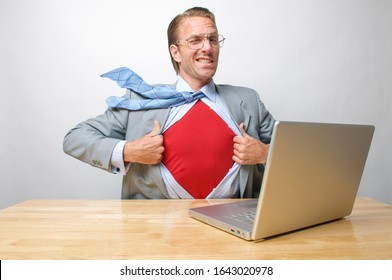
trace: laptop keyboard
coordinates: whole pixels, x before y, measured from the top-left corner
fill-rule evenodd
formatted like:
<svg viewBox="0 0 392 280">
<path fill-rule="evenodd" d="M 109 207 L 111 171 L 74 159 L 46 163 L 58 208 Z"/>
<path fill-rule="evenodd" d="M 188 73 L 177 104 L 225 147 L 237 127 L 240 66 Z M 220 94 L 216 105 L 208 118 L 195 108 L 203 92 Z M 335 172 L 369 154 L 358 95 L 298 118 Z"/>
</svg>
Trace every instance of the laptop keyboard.
<svg viewBox="0 0 392 280">
<path fill-rule="evenodd" d="M 250 224 L 253 224 L 255 219 L 256 211 L 257 210 L 251 210 L 247 211 L 230 215 L 228 216 L 231 218 L 233 218 L 239 221 Z"/>
</svg>

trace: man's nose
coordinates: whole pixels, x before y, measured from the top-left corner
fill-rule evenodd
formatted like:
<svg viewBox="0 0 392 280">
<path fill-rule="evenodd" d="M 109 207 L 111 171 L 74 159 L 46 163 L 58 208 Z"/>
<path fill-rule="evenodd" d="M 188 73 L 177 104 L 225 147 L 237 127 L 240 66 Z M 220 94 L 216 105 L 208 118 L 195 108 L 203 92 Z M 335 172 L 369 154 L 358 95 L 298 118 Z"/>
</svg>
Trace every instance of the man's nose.
<svg viewBox="0 0 392 280">
<path fill-rule="evenodd" d="M 203 50 L 207 50 L 212 49 L 212 46 L 208 37 L 204 37 L 203 44 L 201 49 Z"/>
</svg>

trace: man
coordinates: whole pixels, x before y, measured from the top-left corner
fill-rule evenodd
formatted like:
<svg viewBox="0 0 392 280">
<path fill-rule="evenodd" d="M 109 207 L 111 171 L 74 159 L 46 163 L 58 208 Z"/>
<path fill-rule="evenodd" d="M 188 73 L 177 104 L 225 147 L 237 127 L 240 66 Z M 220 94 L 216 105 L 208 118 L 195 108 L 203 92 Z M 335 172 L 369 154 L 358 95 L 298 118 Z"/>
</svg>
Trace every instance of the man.
<svg viewBox="0 0 392 280">
<path fill-rule="evenodd" d="M 255 197 L 259 195 L 263 171 L 268 152 L 274 120 L 261 101 L 257 93 L 251 89 L 226 85 L 214 85 L 213 78 L 218 67 L 219 52 L 224 40 L 223 36 L 219 35 L 215 22 L 215 17 L 208 9 L 195 7 L 175 17 L 168 27 L 168 44 L 173 65 L 178 77 L 175 87 L 176 92 L 191 92 L 194 96 L 201 92 L 203 97 L 178 106 L 163 108 L 134 110 L 114 106 L 98 117 L 80 123 L 68 133 L 64 139 L 64 151 L 70 155 L 92 165 L 114 173 L 124 174 L 122 193 L 122 199 L 165 198 L 218 198 Z M 129 88 L 125 96 L 126 100 L 142 100 L 145 98 Z M 125 73 L 132 77 L 132 71 L 124 69 Z"/>
</svg>

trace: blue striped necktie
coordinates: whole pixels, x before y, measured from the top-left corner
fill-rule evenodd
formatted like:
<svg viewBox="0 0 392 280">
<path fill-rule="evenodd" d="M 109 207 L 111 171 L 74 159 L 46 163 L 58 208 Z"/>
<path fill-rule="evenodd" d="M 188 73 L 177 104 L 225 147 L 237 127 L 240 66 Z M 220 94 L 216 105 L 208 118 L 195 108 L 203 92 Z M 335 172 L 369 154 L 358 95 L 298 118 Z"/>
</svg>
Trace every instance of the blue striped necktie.
<svg viewBox="0 0 392 280">
<path fill-rule="evenodd" d="M 101 77 L 106 77 L 116 82 L 120 87 L 129 89 L 143 97 L 143 99 L 133 99 L 122 97 L 111 96 L 106 99 L 107 106 L 114 108 L 121 108 L 135 111 L 136 110 L 154 109 L 174 107 L 195 101 L 206 96 L 201 91 L 193 93 L 191 92 L 177 92 L 173 87 L 166 85 L 153 86 L 145 83 L 141 77 L 131 70 L 125 67 L 122 67 L 101 75 Z"/>
</svg>

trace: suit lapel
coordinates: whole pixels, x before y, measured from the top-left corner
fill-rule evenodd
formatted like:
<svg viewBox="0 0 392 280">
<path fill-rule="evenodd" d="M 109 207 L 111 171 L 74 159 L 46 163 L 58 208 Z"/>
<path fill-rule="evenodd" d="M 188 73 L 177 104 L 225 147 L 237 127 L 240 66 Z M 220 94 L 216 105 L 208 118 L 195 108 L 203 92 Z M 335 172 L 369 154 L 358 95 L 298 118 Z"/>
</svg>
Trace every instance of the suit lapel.
<svg viewBox="0 0 392 280">
<path fill-rule="evenodd" d="M 238 127 L 240 123 L 244 123 L 245 129 L 247 131 L 250 121 L 250 115 L 243 106 L 244 102 L 238 91 L 234 92 L 229 88 L 225 86 L 221 86 L 217 85 L 217 91 L 222 97 L 225 101 L 228 107 L 230 114 Z M 245 192 L 245 188 L 246 188 L 250 172 L 252 166 L 244 165 L 240 167 L 240 193 L 242 198 Z"/>
<path fill-rule="evenodd" d="M 163 128 L 169 116 L 170 112 L 170 108 L 166 108 L 164 109 L 158 109 L 148 110 L 143 113 L 143 120 L 144 126 L 146 130 L 146 134 L 152 131 L 155 119 L 159 122 L 161 129 L 160 133 L 162 133 Z"/>
<path fill-rule="evenodd" d="M 129 140 L 135 139 L 144 136 L 152 131 L 154 125 L 154 121 L 157 120 L 160 125 L 162 130 L 171 110 L 169 109 L 157 109 L 149 110 L 135 111 L 130 114 L 131 118 L 128 120 L 132 123 L 129 130 L 130 135 L 126 138 Z M 156 186 L 162 193 L 167 199 L 169 196 L 164 183 L 161 175 L 160 170 L 159 163 L 154 165 L 141 165 L 144 169 L 143 174 L 148 174 L 152 182 L 156 182 Z M 134 176 L 138 176 L 135 173 Z"/>
<path fill-rule="evenodd" d="M 225 86 L 217 85 L 217 90 L 220 95 L 224 100 L 225 101 L 231 115 L 237 126 L 241 123 L 244 123 L 245 127 L 246 131 L 250 121 L 250 115 L 245 109 L 243 106 L 244 101 L 238 92 L 234 92 Z"/>
</svg>

